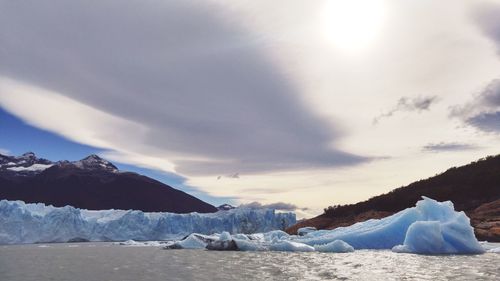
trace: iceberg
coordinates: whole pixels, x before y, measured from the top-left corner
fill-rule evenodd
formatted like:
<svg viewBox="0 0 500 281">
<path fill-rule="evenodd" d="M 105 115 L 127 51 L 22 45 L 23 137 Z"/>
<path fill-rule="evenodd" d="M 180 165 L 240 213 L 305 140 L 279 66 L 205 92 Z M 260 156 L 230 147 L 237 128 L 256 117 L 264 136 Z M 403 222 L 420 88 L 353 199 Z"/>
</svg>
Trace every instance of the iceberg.
<svg viewBox="0 0 500 281">
<path fill-rule="evenodd" d="M 317 251 L 322 252 L 343 253 L 353 252 L 355 250 L 352 246 L 345 242 L 341 240 L 335 240 L 331 242 L 323 245 L 315 245 L 314 248 Z"/>
<path fill-rule="evenodd" d="M 153 213 L 131 210 L 112 210 L 94 211 L 75 208 L 70 206 L 58 207 L 41 204 L 27 204 L 21 201 L 0 200 L 0 244 L 11 244 L 80 241 L 123 241 L 130 240 L 139 241 L 170 240 L 185 237 L 192 233 L 208 234 L 225 232 L 232 233 L 247 233 L 268 232 L 278 229 L 283 229 L 296 223 L 295 213 L 279 213 L 272 209 L 261 209 L 239 208 L 214 213 L 202 214 L 197 213 L 179 214 L 160 212 Z"/>
<path fill-rule="evenodd" d="M 269 232 L 246 235 L 237 234 L 232 236 L 228 234 L 218 235 L 226 241 L 230 238 L 235 243 L 230 245 L 240 251 L 290 251 L 305 252 L 309 251 L 330 252 L 351 252 L 357 249 L 387 249 L 396 252 L 423 254 L 477 254 L 484 253 L 485 249 L 476 239 L 468 217 L 462 212 L 455 211 L 451 201 L 439 202 L 424 196 L 413 208 L 409 208 L 393 215 L 382 219 L 373 219 L 346 227 L 341 227 L 331 230 L 315 230 L 311 228 L 301 231 L 302 236 L 298 235 L 291 235 L 279 230 Z M 218 243 L 219 247 L 207 247 L 216 250 L 228 250 L 227 244 Z"/>
<path fill-rule="evenodd" d="M 275 242 L 270 245 L 269 249 L 272 251 L 282 251 L 301 252 L 311 252 L 315 251 L 314 247 L 298 242 L 283 240 L 284 241 Z"/>
<path fill-rule="evenodd" d="M 140 241 L 129 240 L 125 241 L 119 242 L 114 242 L 113 245 L 127 246 L 132 247 L 155 247 L 164 246 L 169 244 L 169 242 L 157 241 Z"/>
<path fill-rule="evenodd" d="M 202 239 L 202 237 L 198 235 L 192 234 L 185 239 L 174 244 L 174 247 L 181 249 L 202 249 L 206 248 L 207 244 L 206 240 Z"/>
<path fill-rule="evenodd" d="M 485 251 L 476 238 L 469 219 L 464 212 L 458 212 L 454 210 L 453 203 L 449 201 L 441 202 L 425 197 L 412 208 L 408 208 L 393 215 L 382 219 L 373 219 L 346 227 L 341 227 L 331 230 L 323 230 L 311 232 L 297 239 L 298 242 L 310 245 L 323 245 L 336 240 L 341 240 L 349 244 L 355 249 L 392 249 L 396 252 L 406 252 L 424 254 L 477 254 Z"/>
</svg>

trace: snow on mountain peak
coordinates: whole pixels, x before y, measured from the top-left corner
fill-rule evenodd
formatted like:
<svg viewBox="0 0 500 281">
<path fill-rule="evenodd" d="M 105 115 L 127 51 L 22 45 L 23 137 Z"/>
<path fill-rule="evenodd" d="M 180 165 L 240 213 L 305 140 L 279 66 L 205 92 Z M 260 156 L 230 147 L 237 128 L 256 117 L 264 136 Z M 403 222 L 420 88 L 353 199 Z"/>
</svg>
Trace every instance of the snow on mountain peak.
<svg viewBox="0 0 500 281">
<path fill-rule="evenodd" d="M 21 166 L 7 167 L 6 169 L 11 171 L 18 172 L 26 171 L 27 172 L 35 172 L 42 171 L 54 165 L 52 164 L 33 164 L 33 165 L 26 167 Z"/>
<path fill-rule="evenodd" d="M 78 161 L 71 161 L 63 160 L 55 163 L 46 159 L 38 158 L 34 152 L 27 152 L 19 156 L 14 156 L 0 155 L 0 172 L 15 173 L 25 176 L 25 175 L 36 174 L 54 165 L 55 164 L 60 167 L 63 167 L 68 165 L 87 170 L 101 170 L 111 172 L 118 172 L 118 168 L 108 161 L 94 154 L 92 154 Z"/>
<path fill-rule="evenodd" d="M 32 152 L 27 152 L 19 156 L 14 156 L 0 155 L 0 172 L 4 171 L 8 173 L 17 173 L 24 176 L 27 175 L 40 172 L 48 168 L 53 165 L 53 162 L 43 158 L 39 158 Z"/>
<path fill-rule="evenodd" d="M 72 162 L 72 164 L 73 164 L 79 168 L 83 169 L 98 170 L 104 170 L 112 172 L 117 172 L 118 168 L 110 162 L 94 154 L 92 154 L 78 161 Z"/>
</svg>

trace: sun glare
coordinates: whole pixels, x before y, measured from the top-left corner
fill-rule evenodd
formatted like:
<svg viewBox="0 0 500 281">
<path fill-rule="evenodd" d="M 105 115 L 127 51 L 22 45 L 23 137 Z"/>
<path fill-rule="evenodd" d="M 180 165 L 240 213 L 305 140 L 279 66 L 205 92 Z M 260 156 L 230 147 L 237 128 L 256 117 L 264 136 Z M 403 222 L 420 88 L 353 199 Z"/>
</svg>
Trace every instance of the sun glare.
<svg viewBox="0 0 500 281">
<path fill-rule="evenodd" d="M 382 26 L 386 15 L 386 0 L 328 0 L 324 9 L 324 26 L 327 39 L 336 47 L 344 51 L 357 51 L 369 47 L 380 32 Z"/>
</svg>

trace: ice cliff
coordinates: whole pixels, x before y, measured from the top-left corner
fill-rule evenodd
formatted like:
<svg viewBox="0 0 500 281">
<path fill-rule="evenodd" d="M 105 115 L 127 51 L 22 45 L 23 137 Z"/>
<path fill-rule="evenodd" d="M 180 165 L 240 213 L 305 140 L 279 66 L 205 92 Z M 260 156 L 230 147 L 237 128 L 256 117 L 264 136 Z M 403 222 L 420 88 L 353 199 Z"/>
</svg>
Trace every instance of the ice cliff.
<svg viewBox="0 0 500 281">
<path fill-rule="evenodd" d="M 163 212 L 149 213 L 138 211 L 112 210 L 94 211 L 79 209 L 68 206 L 59 208 L 42 204 L 26 204 L 21 201 L 14 201 L 0 200 L 0 244 L 36 243 L 41 242 L 96 241 L 155 240 L 178 239 L 194 232 L 205 234 L 227 231 L 233 233 L 248 233 L 265 232 L 290 226 L 296 222 L 295 213 L 278 213 L 271 209 L 255 209 L 239 208 L 207 214 L 192 213 L 186 214 L 162 213 Z"/>
</svg>

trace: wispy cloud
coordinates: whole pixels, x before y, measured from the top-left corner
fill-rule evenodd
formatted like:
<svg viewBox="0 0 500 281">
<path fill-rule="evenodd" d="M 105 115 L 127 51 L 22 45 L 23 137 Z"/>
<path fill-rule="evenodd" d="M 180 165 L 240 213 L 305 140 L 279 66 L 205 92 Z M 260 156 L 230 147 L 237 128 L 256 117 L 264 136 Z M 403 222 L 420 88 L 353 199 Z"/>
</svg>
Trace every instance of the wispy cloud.
<svg viewBox="0 0 500 281">
<path fill-rule="evenodd" d="M 437 96 L 419 96 L 415 97 L 404 97 L 400 98 L 395 106 L 391 109 L 386 112 L 381 114 L 373 119 L 373 124 L 377 124 L 382 118 L 392 117 L 395 113 L 400 112 L 419 112 L 429 110 L 432 104 L 436 103 L 438 100 Z"/>
<path fill-rule="evenodd" d="M 484 2 L 477 5 L 472 14 L 473 18 L 477 25 L 483 33 L 485 35 L 493 41 L 496 45 L 499 56 L 500 54 L 500 5 L 497 3 L 488 2 L 484 3 Z"/>
<path fill-rule="evenodd" d="M 0 154 L 5 155 L 10 155 L 10 151 L 6 149 L 2 148 L 0 148 Z"/>
<path fill-rule="evenodd" d="M 462 151 L 475 149 L 479 148 L 477 146 L 470 144 L 463 143 L 449 142 L 441 142 L 439 143 L 432 143 L 425 145 L 422 149 L 423 151 L 430 152 L 438 153 L 441 152 Z"/>
<path fill-rule="evenodd" d="M 469 102 L 460 106 L 451 107 L 451 116 L 461 118 L 463 122 L 484 132 L 496 133 L 500 133 L 500 79 L 494 79 L 478 94 Z M 497 49 L 497 53 L 500 57 L 500 4 L 488 2 L 478 4 L 472 14 L 474 20 L 481 31 L 488 38 L 494 43 Z"/>
<path fill-rule="evenodd" d="M 495 79 L 489 83 L 486 87 L 469 102 L 463 105 L 455 106 L 451 108 L 450 116 L 462 119 L 467 124 L 485 132 L 495 132 L 500 133 L 500 79 Z"/>
</svg>

